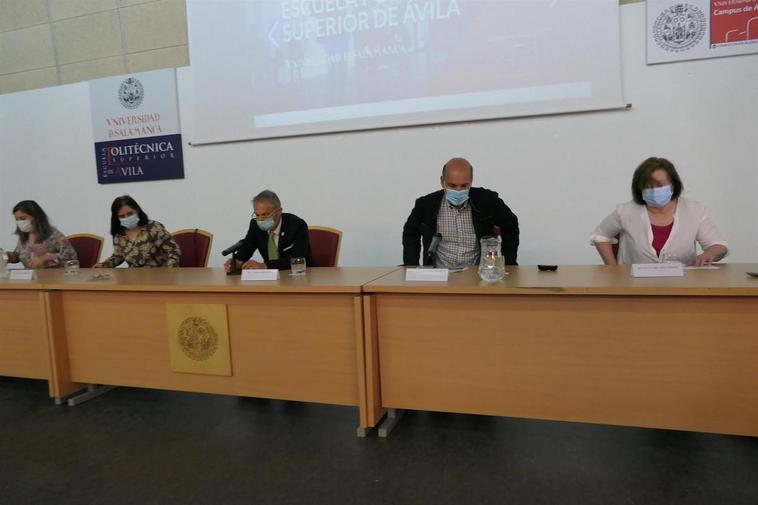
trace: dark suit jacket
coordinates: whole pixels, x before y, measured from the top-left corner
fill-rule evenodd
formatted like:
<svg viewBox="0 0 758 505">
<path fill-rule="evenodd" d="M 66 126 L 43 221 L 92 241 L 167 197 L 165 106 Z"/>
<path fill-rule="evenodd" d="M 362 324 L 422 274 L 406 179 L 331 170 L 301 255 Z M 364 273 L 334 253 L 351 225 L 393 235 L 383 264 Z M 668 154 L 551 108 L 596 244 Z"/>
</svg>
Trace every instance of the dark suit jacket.
<svg viewBox="0 0 758 505">
<path fill-rule="evenodd" d="M 268 232 L 261 230 L 257 225 L 254 219 L 250 221 L 249 229 L 244 239 L 244 245 L 238 250 L 237 259 L 247 261 L 252 257 L 256 250 L 260 252 L 268 268 L 274 269 L 285 270 L 290 268 L 290 259 L 294 257 L 304 257 L 308 266 L 315 266 L 311 257 L 308 228 L 306 222 L 294 214 L 282 213 L 281 220 L 281 225 L 278 243 L 279 260 L 268 260 Z"/>
<path fill-rule="evenodd" d="M 498 193 L 484 188 L 471 187 L 469 194 L 469 204 L 472 210 L 472 219 L 478 242 L 483 236 L 495 236 L 499 233 L 502 239 L 502 254 L 507 265 L 517 265 L 517 251 L 519 243 L 519 230 L 517 217 L 499 197 Z M 444 197 L 444 190 L 439 190 L 416 200 L 415 205 L 404 226 L 403 233 L 403 265 L 414 266 L 419 265 L 419 254 L 423 242 L 423 265 L 432 265 L 432 258 L 428 251 L 433 237 L 437 231 L 437 216 Z"/>
</svg>

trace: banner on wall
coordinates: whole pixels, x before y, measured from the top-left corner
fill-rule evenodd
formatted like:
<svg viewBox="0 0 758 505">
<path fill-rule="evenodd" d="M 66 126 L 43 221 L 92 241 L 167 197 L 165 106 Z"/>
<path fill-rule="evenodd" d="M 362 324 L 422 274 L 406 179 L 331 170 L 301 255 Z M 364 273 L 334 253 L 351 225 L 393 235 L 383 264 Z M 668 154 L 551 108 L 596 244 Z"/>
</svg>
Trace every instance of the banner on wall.
<svg viewBox="0 0 758 505">
<path fill-rule="evenodd" d="M 104 184 L 184 178 L 181 136 L 179 127 L 175 69 L 160 70 L 94 80 L 90 82 L 90 94 L 98 183 Z"/>
<path fill-rule="evenodd" d="M 754 53 L 758 53 L 758 0 L 690 0 L 686 2 L 679 2 L 668 0 L 647 0 L 647 63 L 651 64 Z"/>
</svg>

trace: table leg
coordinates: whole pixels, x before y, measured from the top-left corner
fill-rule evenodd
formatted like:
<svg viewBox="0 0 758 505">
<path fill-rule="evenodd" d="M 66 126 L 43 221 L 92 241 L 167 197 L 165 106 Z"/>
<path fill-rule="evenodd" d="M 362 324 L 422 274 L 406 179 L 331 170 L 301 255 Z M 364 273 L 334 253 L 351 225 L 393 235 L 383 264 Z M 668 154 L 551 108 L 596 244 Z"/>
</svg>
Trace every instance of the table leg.
<svg viewBox="0 0 758 505">
<path fill-rule="evenodd" d="M 379 426 L 378 431 L 378 436 L 381 438 L 387 438 L 391 432 L 397 424 L 404 411 L 399 409 L 388 408 L 387 411 L 386 417 L 384 418 Z"/>
<path fill-rule="evenodd" d="M 116 386 L 108 386 L 89 384 L 86 392 L 71 396 L 68 400 L 67 403 L 70 408 L 102 395 L 113 389 Z"/>
</svg>

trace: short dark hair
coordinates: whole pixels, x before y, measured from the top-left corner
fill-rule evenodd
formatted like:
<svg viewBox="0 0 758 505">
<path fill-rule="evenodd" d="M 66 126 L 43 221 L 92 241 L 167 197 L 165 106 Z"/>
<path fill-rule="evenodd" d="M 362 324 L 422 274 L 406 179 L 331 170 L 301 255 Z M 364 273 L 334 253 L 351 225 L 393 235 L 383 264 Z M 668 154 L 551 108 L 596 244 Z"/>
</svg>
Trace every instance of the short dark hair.
<svg viewBox="0 0 758 505">
<path fill-rule="evenodd" d="M 115 236 L 123 233 L 126 229 L 122 226 L 118 217 L 118 210 L 124 206 L 130 206 L 136 211 L 139 217 L 139 225 L 144 227 L 148 222 L 148 217 L 135 200 L 130 195 L 124 195 L 115 198 L 111 206 L 111 227 L 110 234 L 115 237 Z"/>
<path fill-rule="evenodd" d="M 13 208 L 12 212 L 21 211 L 33 218 L 33 225 L 38 241 L 42 242 L 50 236 L 52 229 L 47 216 L 43 209 L 33 200 L 25 200 L 16 204 Z M 15 234 L 18 235 L 21 243 L 26 244 L 30 233 L 23 232 L 16 227 Z"/>
<path fill-rule="evenodd" d="M 643 190 L 651 187 L 652 177 L 652 173 L 658 170 L 664 170 L 671 181 L 673 194 L 672 199 L 677 199 L 681 194 L 684 188 L 680 178 L 673 164 L 665 158 L 651 157 L 642 162 L 634 172 L 631 187 L 633 198 L 635 202 L 641 205 L 646 205 L 642 195 Z"/>
</svg>

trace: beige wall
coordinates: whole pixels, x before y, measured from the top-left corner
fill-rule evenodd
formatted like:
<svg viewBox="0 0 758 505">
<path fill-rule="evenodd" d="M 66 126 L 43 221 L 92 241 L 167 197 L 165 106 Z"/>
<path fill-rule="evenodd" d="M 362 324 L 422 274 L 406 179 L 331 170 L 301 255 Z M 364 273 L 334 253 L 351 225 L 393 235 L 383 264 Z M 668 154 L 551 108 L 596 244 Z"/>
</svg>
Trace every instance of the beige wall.
<svg viewBox="0 0 758 505">
<path fill-rule="evenodd" d="M 185 0 L 0 0 L 0 94 L 160 68 L 185 66 L 189 64 Z"/>
</svg>

